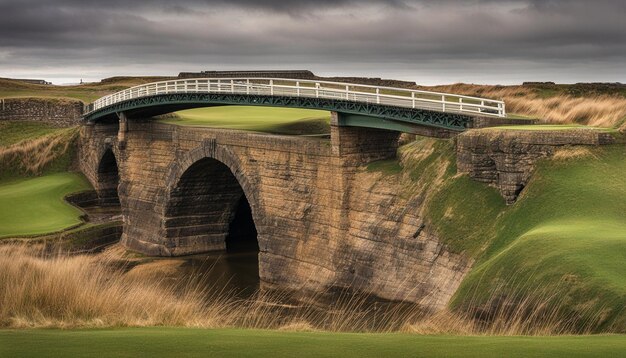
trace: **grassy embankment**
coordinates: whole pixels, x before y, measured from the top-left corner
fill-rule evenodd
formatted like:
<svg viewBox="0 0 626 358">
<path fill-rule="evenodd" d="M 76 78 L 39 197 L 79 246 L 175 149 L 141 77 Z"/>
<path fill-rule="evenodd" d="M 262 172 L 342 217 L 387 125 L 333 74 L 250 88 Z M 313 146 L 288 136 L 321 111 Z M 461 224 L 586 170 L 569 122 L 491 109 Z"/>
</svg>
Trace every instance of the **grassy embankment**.
<svg viewBox="0 0 626 358">
<path fill-rule="evenodd" d="M 506 334 L 613 331 L 626 333 L 626 276 L 622 265 L 626 260 L 626 156 L 626 147 L 619 145 L 597 148 L 564 149 L 552 159 L 541 162 L 531 181 L 514 205 L 508 207 L 495 189 L 456 174 L 453 144 L 446 141 L 424 139 L 402 148 L 402 165 L 399 169 L 392 161 L 372 164 L 369 169 L 380 170 L 388 175 L 400 175 L 408 193 L 429 188 L 425 216 L 434 230 L 454 252 L 462 252 L 477 259 L 475 267 L 462 284 L 451 305 L 455 318 L 446 313 L 415 326 L 416 331 L 438 329 L 461 333 L 496 332 Z M 478 316 L 480 323 L 467 323 Z"/>
<path fill-rule="evenodd" d="M 68 172 L 75 150 L 74 145 L 77 135 L 77 128 L 54 128 L 42 123 L 18 121 L 0 122 L 0 238 L 43 234 L 62 230 L 80 224 L 80 216 L 82 212 L 63 200 L 64 196 L 72 192 L 88 189 L 89 186 L 82 175 Z"/>
<path fill-rule="evenodd" d="M 0 356 L 13 357 L 126 357 L 141 356 L 162 357 L 204 357 L 208 356 L 233 357 L 422 357 L 508 357 L 512 358 L 523 357 L 617 357 L 626 350 L 626 340 L 625 336 L 561 337 L 468 337 L 446 336 L 421 336 L 402 334 L 345 334 L 314 332 L 289 332 L 258 330 L 239 330 L 231 329 L 209 330 L 171 328 L 87 330 L 0 330 Z"/>
</svg>

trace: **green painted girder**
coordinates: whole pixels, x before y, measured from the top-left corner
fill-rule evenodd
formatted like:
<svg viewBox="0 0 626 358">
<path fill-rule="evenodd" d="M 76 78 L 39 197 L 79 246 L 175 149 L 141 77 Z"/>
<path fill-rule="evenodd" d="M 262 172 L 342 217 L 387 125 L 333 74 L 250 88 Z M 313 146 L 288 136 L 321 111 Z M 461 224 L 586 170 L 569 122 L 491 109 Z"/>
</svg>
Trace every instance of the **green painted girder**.
<svg viewBox="0 0 626 358">
<path fill-rule="evenodd" d="M 262 106 L 300 108 L 334 111 L 343 114 L 361 115 L 414 125 L 442 128 L 457 131 L 462 131 L 470 127 L 474 121 L 472 116 L 462 114 L 392 106 L 372 103 L 366 103 L 337 99 L 280 96 L 206 93 L 178 93 L 176 94 L 163 94 L 132 99 L 116 103 L 89 113 L 84 116 L 84 120 L 92 122 L 111 120 L 117 120 L 117 113 L 125 112 L 128 118 L 147 118 L 180 110 L 203 107 L 230 105 Z M 389 126 L 381 121 L 382 128 Z M 375 123 L 368 123 L 373 127 L 378 128 Z"/>
</svg>

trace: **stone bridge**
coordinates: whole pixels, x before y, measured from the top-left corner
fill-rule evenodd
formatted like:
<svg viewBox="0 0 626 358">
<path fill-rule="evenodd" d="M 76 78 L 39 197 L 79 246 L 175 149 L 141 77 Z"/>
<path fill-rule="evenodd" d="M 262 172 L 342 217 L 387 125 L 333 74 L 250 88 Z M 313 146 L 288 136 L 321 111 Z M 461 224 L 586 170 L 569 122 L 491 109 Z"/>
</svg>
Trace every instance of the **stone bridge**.
<svg viewBox="0 0 626 358">
<path fill-rule="evenodd" d="M 396 184 L 377 181 L 363 167 L 366 163 L 395 156 L 399 133 L 373 128 L 338 126 L 338 115 L 333 113 L 330 141 L 318 138 L 269 135 L 248 132 L 175 126 L 148 120 L 134 120 L 125 122 L 86 124 L 81 128 L 80 168 L 97 190 L 101 201 L 108 203 L 119 202 L 122 208 L 124 227 L 121 243 L 128 248 L 152 256 L 178 256 L 224 249 L 244 230 L 257 234 L 259 253 L 259 275 L 264 288 L 277 286 L 304 291 L 318 291 L 334 287 L 354 287 L 365 290 L 382 298 L 418 302 L 427 308 L 436 309 L 444 306 L 456 289 L 471 263 L 462 256 L 449 253 L 424 224 L 418 213 L 422 198 L 400 198 Z"/>
</svg>

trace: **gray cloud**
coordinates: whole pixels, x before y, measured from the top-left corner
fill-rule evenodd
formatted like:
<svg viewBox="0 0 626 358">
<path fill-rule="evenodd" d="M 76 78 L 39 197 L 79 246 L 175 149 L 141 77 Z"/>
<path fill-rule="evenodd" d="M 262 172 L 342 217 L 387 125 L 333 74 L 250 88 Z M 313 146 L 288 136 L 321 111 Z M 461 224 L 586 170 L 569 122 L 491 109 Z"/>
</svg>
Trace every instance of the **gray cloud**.
<svg viewBox="0 0 626 358">
<path fill-rule="evenodd" d="M 626 81 L 626 71 L 622 71 L 626 50 L 626 1 L 538 0 L 403 1 L 397 0 L 378 1 L 330 0 L 306 1 L 210 0 L 152 1 L 109 0 L 105 2 L 92 0 L 0 0 L 0 76 L 34 76 L 60 79 L 85 77 L 98 78 L 114 74 L 174 74 L 182 70 L 250 68 L 309 68 L 323 74 L 390 76 L 433 82 L 469 81 L 510 83 L 522 80 L 593 81 Z"/>
</svg>

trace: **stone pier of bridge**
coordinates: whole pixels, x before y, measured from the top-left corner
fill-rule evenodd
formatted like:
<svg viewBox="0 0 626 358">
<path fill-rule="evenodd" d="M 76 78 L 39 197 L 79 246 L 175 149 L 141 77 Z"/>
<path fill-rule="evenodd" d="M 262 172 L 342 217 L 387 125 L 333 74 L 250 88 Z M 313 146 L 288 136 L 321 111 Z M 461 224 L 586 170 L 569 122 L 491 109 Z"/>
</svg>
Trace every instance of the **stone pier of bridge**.
<svg viewBox="0 0 626 358">
<path fill-rule="evenodd" d="M 120 201 L 124 226 L 121 244 L 129 249 L 151 256 L 179 256 L 224 249 L 230 226 L 242 201 L 248 203 L 256 231 L 259 249 L 259 276 L 264 286 L 311 291 L 322 291 L 332 287 L 351 287 L 365 290 L 382 298 L 417 302 L 427 309 L 444 308 L 472 263 L 461 255 L 449 253 L 419 215 L 423 198 L 404 198 L 396 194 L 400 189 L 397 183 L 381 181 L 379 175 L 368 172 L 365 167 L 369 162 L 395 157 L 400 132 L 339 125 L 337 115 L 333 114 L 330 138 L 286 136 L 240 131 L 178 126 L 150 120 L 125 120 L 120 124 L 92 124 L 81 127 L 80 168 L 106 203 Z"/>
</svg>

